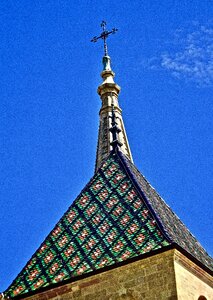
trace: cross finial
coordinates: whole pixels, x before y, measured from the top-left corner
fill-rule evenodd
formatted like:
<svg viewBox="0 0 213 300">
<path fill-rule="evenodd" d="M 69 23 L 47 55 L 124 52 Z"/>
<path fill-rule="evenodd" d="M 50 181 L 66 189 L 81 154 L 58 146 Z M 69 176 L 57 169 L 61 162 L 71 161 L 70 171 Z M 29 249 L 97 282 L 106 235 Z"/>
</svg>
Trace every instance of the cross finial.
<svg viewBox="0 0 213 300">
<path fill-rule="evenodd" d="M 107 56 L 108 56 L 107 44 L 106 41 L 107 37 L 111 34 L 113 34 L 119 30 L 115 28 L 114 27 L 111 31 L 107 31 L 106 28 L 106 22 L 104 21 L 102 21 L 101 26 L 103 30 L 103 32 L 98 37 L 96 36 L 90 41 L 93 42 L 97 42 L 98 39 L 103 39 L 104 41 L 104 55 Z"/>
</svg>

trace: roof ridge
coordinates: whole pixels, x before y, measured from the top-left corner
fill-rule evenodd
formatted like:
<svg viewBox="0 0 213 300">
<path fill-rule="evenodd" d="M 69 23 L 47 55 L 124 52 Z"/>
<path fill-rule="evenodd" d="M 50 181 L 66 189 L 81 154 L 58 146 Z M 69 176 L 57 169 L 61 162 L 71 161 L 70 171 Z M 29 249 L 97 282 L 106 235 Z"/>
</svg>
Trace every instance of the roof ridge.
<svg viewBox="0 0 213 300">
<path fill-rule="evenodd" d="M 139 188 L 139 189 L 145 197 L 152 209 L 158 217 L 158 219 L 163 227 L 164 231 L 170 238 L 172 244 L 177 245 L 190 255 L 192 256 L 202 264 L 208 268 L 209 270 L 213 270 L 212 258 L 199 242 L 195 236 L 191 232 L 167 203 L 161 197 L 158 193 L 151 185 L 145 177 L 140 172 L 137 168 L 127 157 L 122 154 L 124 153 L 119 152 L 119 156 L 127 168 L 130 176 Z M 154 197 L 158 197 L 158 204 L 161 204 L 166 214 L 170 217 L 169 221 L 165 222 L 165 218 L 166 217 L 162 218 L 162 211 L 157 208 Z M 140 179 L 136 177 L 139 176 L 151 190 L 152 194 L 149 199 L 145 195 L 149 193 L 149 191 L 143 192 L 142 183 L 139 182 Z M 181 229 L 185 231 L 180 238 L 179 236 Z M 175 223 L 180 223 L 177 225 L 183 228 L 175 228 Z M 172 214 L 173 220 L 170 219 Z M 190 238 L 191 241 L 186 239 Z M 194 245 L 190 245 L 191 242 Z"/>
<path fill-rule="evenodd" d="M 152 207 L 150 202 L 141 188 L 137 181 L 137 179 L 134 174 L 130 171 L 130 169 L 126 163 L 126 158 L 129 162 L 129 163 L 133 164 L 138 171 L 140 173 L 136 166 L 120 151 L 118 149 L 118 156 L 128 175 L 131 180 L 132 180 L 135 187 L 141 196 L 146 202 L 146 203 L 152 214 L 155 218 L 165 237 L 168 241 L 169 243 L 173 243 L 174 242 L 169 235 L 169 234 L 165 229 L 159 217 L 155 211 Z M 143 176 L 142 173 L 141 175 Z M 125 160 L 124 158 L 125 156 Z"/>
</svg>

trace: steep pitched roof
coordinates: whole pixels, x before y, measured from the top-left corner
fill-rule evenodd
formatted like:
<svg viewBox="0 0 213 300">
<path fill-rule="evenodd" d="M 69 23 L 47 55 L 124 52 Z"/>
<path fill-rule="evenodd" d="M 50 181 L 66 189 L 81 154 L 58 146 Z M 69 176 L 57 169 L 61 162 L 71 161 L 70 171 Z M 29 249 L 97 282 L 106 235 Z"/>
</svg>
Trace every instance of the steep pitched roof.
<svg viewBox="0 0 213 300">
<path fill-rule="evenodd" d="M 201 245 L 184 224 L 179 218 L 165 202 L 142 174 L 138 170 L 135 165 L 130 162 L 122 153 L 120 153 L 127 169 L 135 184 L 145 198 L 150 207 L 154 212 L 156 216 L 163 228 L 171 242 L 176 244 L 180 246 L 184 250 L 190 254 L 199 261 L 205 266 L 211 270 L 213 270 L 213 261 L 212 259 Z"/>
<path fill-rule="evenodd" d="M 175 242 L 208 268 L 211 268 L 211 259 L 205 251 L 184 225 L 159 196 L 131 162 L 122 154 L 118 152 L 110 154 L 96 173 L 54 228 L 24 268 L 6 291 L 5 295 L 11 297 L 20 296 L 32 292 L 59 282 L 69 280 L 83 274 L 88 274 L 96 270 L 115 265 L 126 260 L 167 247 Z"/>
</svg>

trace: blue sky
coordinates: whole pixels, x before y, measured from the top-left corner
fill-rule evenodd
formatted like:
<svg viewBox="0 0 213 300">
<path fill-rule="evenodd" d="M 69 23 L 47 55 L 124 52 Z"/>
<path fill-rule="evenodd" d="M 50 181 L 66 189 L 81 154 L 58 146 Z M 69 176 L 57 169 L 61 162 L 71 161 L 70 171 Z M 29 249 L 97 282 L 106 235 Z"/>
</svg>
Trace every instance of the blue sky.
<svg viewBox="0 0 213 300">
<path fill-rule="evenodd" d="M 101 32 L 100 24 L 103 19 L 107 21 L 109 29 L 116 27 L 120 30 L 109 39 L 109 51 L 116 76 L 115 80 L 122 88 L 119 100 L 135 164 L 211 255 L 213 253 L 212 228 L 212 180 L 213 158 L 212 120 L 213 110 L 212 98 L 213 90 L 213 35 L 212 2 L 207 0 L 201 1 L 125 1 L 76 1 L 60 0 L 38 1 L 22 0 L 18 1 L 2 0 L 0 4 L 1 67 L 0 96 L 1 100 L 0 111 L 0 150 L 1 154 L 0 175 L 1 226 L 0 243 L 0 290 L 2 291 L 8 286 L 82 189 L 92 176 L 94 171 L 100 103 L 96 90 L 101 81 L 100 75 L 103 50 L 102 43 L 92 44 L 89 39 Z"/>
</svg>

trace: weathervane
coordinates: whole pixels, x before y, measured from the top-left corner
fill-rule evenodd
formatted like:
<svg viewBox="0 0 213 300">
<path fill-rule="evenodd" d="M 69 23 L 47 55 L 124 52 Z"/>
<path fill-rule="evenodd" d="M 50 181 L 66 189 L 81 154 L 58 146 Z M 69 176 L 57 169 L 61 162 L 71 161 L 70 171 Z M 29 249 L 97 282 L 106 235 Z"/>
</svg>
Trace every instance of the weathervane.
<svg viewBox="0 0 213 300">
<path fill-rule="evenodd" d="M 93 42 L 97 42 L 98 39 L 103 39 L 104 41 L 104 55 L 107 56 L 108 56 L 108 53 L 106 40 L 109 35 L 112 34 L 116 33 L 119 30 L 115 28 L 114 27 L 111 31 L 107 31 L 106 28 L 106 22 L 104 21 L 102 21 L 101 26 L 103 30 L 103 32 L 98 37 L 96 36 L 90 41 Z"/>
</svg>

